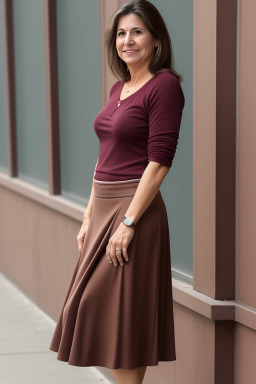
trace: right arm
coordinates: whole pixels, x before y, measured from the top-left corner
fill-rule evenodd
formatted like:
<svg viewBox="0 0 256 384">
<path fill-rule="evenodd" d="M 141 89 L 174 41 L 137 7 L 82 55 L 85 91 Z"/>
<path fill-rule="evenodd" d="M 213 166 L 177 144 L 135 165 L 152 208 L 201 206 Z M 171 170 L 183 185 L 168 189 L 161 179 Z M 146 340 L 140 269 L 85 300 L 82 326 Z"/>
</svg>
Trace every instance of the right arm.
<svg viewBox="0 0 256 384">
<path fill-rule="evenodd" d="M 79 232 L 77 236 L 78 247 L 79 253 L 81 252 L 85 238 L 90 221 L 92 213 L 93 203 L 93 199 L 94 193 L 93 182 L 89 201 L 86 209 L 83 216 L 83 222 Z M 94 170 L 94 174 L 93 178 L 95 176 L 96 166 L 97 168 L 98 160 L 97 162 Z"/>
<path fill-rule="evenodd" d="M 88 219 L 92 218 L 91 217 L 93 204 L 93 199 L 94 191 L 93 184 L 92 182 L 92 187 L 89 201 L 86 209 L 83 216 L 83 220 Z M 98 159 L 94 170 L 94 174 L 93 178 L 95 175 L 95 173 L 98 162 Z"/>
</svg>

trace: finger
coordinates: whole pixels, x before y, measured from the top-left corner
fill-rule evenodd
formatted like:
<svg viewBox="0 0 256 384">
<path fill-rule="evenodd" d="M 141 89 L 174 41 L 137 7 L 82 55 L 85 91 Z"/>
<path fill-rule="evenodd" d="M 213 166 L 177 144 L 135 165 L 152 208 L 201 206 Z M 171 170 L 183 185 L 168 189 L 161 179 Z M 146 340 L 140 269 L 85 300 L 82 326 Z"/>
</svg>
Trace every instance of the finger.
<svg viewBox="0 0 256 384">
<path fill-rule="evenodd" d="M 115 250 L 116 250 L 115 246 L 111 244 L 110 247 L 110 258 L 111 258 L 114 265 L 117 266 L 118 264 L 116 257 L 116 255 Z"/>
<path fill-rule="evenodd" d="M 106 256 L 109 262 L 109 263 L 113 263 L 112 262 L 110 255 L 110 243 L 108 242 L 106 249 Z"/>
<path fill-rule="evenodd" d="M 123 252 L 123 256 L 127 262 L 129 260 L 128 255 L 127 249 L 124 247 L 123 250 L 122 254 Z"/>
<path fill-rule="evenodd" d="M 80 251 L 81 253 L 85 245 L 86 240 L 86 236 L 85 236 L 82 242 L 81 249 Z"/>
<path fill-rule="evenodd" d="M 119 250 L 119 252 L 116 252 L 116 257 L 117 259 L 121 265 L 122 267 L 124 263 L 123 260 L 122 255 L 122 251 L 121 253 L 122 248 L 121 244 L 118 246 L 116 246 L 116 250 Z"/>
<path fill-rule="evenodd" d="M 84 230 L 82 231 L 80 230 L 77 236 L 77 240 L 83 240 L 84 236 L 86 235 L 86 231 Z"/>
<path fill-rule="evenodd" d="M 78 241 L 78 247 L 80 253 L 83 247 L 84 242 L 84 238 L 80 238 L 76 240 Z"/>
<path fill-rule="evenodd" d="M 106 248 L 106 256 L 109 262 L 112 263 L 112 261 L 110 257 L 110 253 L 109 250 L 110 248 L 109 243 Z"/>
</svg>

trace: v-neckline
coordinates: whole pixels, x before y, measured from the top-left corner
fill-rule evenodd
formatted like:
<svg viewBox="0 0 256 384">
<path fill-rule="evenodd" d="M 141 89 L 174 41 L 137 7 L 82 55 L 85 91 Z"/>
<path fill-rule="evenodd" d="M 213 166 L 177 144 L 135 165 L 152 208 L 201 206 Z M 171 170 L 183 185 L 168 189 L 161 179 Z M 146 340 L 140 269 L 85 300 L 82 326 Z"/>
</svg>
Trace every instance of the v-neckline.
<svg viewBox="0 0 256 384">
<path fill-rule="evenodd" d="M 155 74 L 145 83 L 136 91 L 130 95 L 125 98 L 121 100 L 120 98 L 122 91 L 124 87 L 124 83 L 121 82 L 122 85 L 123 83 L 123 87 L 122 87 L 120 92 L 119 95 L 119 99 L 118 103 L 120 104 L 122 103 L 136 94 L 141 90 L 152 80 L 156 77 L 157 73 Z"/>
</svg>

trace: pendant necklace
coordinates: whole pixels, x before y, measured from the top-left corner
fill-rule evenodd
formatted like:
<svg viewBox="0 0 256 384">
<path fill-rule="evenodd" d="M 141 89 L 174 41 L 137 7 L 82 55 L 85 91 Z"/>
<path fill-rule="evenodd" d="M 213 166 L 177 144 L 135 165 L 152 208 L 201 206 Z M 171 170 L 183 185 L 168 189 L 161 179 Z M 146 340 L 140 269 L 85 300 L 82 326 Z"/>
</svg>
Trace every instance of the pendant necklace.
<svg viewBox="0 0 256 384">
<path fill-rule="evenodd" d="M 119 99 L 117 106 L 118 108 L 121 104 L 121 101 Z M 126 91 L 126 93 L 130 92 L 128 91 L 130 90 Z"/>
</svg>

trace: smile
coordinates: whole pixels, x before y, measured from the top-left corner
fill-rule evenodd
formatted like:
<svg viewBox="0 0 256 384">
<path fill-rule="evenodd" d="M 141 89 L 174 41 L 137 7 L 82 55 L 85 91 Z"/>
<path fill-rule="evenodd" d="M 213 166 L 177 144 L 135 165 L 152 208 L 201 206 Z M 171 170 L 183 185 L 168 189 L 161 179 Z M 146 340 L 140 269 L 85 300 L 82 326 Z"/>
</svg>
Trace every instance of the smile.
<svg viewBox="0 0 256 384">
<path fill-rule="evenodd" d="M 137 50 L 126 50 L 128 51 L 124 51 L 124 53 L 128 54 L 128 55 L 137 53 L 139 51 Z"/>
</svg>

